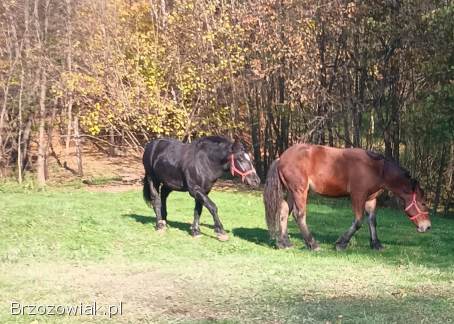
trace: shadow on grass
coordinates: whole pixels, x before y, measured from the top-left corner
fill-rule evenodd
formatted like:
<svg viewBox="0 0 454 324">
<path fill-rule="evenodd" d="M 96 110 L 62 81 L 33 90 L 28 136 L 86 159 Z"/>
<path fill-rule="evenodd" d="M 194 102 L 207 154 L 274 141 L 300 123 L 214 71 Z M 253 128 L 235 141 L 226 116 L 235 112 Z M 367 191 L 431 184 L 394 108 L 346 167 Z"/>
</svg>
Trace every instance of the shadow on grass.
<svg viewBox="0 0 454 324">
<path fill-rule="evenodd" d="M 260 228 L 246 228 L 240 227 L 232 229 L 232 233 L 236 236 L 242 239 L 258 245 L 271 247 L 275 247 L 275 243 L 269 238 L 269 234 L 267 230 Z M 337 241 L 338 236 L 328 234 L 324 235 L 323 234 L 313 233 L 313 234 L 317 241 L 321 243 L 333 244 Z M 292 240 L 301 240 L 303 243 L 303 240 L 299 232 L 295 231 L 290 231 L 289 234 Z"/>
<path fill-rule="evenodd" d="M 386 222 L 379 228 L 380 232 L 381 243 L 385 246 L 385 251 L 379 252 L 374 250 L 369 247 L 369 243 L 370 237 L 368 232 L 367 225 L 360 232 L 355 234 L 354 238 L 345 251 L 346 255 L 351 254 L 358 254 L 370 256 L 387 263 L 396 264 L 407 263 L 410 259 L 411 263 L 420 264 L 431 268 L 450 269 L 454 260 L 452 253 L 453 249 L 452 240 L 449 235 L 450 232 L 438 227 L 430 233 L 421 234 L 416 232 L 410 227 L 404 231 L 399 228 L 394 228 Z M 335 251 L 335 244 L 338 239 L 347 229 L 349 224 L 341 226 L 337 223 L 332 224 L 321 223 L 314 217 L 312 233 L 315 239 L 320 243 L 328 245 L 328 250 L 322 249 L 326 251 L 330 250 Z M 275 248 L 275 242 L 269 238 L 268 230 L 258 227 L 236 227 L 231 231 L 235 236 L 241 239 L 263 247 Z M 289 221 L 289 235 L 292 242 L 299 248 L 304 248 L 304 242 L 294 221 Z"/>
<path fill-rule="evenodd" d="M 312 294 L 296 294 L 282 298 L 273 296 L 267 298 L 268 303 L 273 305 L 273 314 L 260 304 L 251 309 L 247 309 L 249 316 L 257 316 L 265 322 L 279 321 L 280 318 L 286 318 L 286 323 L 302 323 L 311 318 L 310 322 L 323 323 L 393 323 L 420 323 L 424 322 L 443 323 L 451 322 L 453 307 L 449 302 L 441 298 L 442 295 L 434 291 L 425 296 L 415 294 L 408 297 L 401 296 L 397 290 L 393 298 L 367 298 L 363 296 L 353 297 L 346 297 L 339 293 L 340 297 L 314 298 Z M 257 313 L 257 309 L 262 310 Z"/>
<path fill-rule="evenodd" d="M 265 246 L 274 247 L 274 243 L 269 239 L 269 235 L 267 230 L 260 228 L 246 228 L 240 227 L 238 228 L 234 228 L 232 231 L 233 235 L 242 239 L 253 243 L 258 245 Z"/>
<path fill-rule="evenodd" d="M 156 223 L 156 217 L 152 216 L 147 216 L 135 214 L 124 214 L 121 216 L 130 218 L 136 221 L 137 222 L 144 224 L 150 224 L 154 227 Z M 190 234 L 191 232 L 191 224 L 188 223 L 169 220 L 166 220 L 167 223 L 171 228 L 175 228 L 188 233 Z M 201 223 L 200 226 L 206 227 L 214 230 L 214 226 L 209 224 Z M 204 235 L 203 232 L 202 235 Z"/>
<path fill-rule="evenodd" d="M 369 248 L 369 236 L 367 225 L 355 234 L 354 242 L 347 247 L 346 253 L 362 254 L 370 256 L 387 263 L 396 264 L 406 263 L 411 259 L 411 263 L 420 264 L 431 268 L 435 267 L 441 269 L 451 269 L 454 258 L 452 253 L 453 249 L 451 230 L 444 227 L 441 220 L 434 218 L 432 222 L 436 225 L 430 233 L 418 234 L 410 227 L 404 229 L 388 221 L 393 220 L 388 216 L 383 220 L 382 225 L 378 228 L 381 241 L 385 248 L 384 252 L 378 252 Z M 331 246 L 334 252 L 335 241 L 348 229 L 351 219 L 344 217 L 333 219 L 327 219 L 313 213 L 310 226 L 313 235 L 318 242 Z M 270 238 L 266 228 L 254 227 L 237 227 L 232 229 L 233 235 L 241 239 L 263 247 L 274 248 L 275 244 Z M 123 216 L 142 224 L 150 224 L 150 229 L 154 230 L 155 217 L 136 214 L 124 214 Z M 304 243 L 297 226 L 293 220 L 289 220 L 289 233 L 291 240 L 302 248 Z M 191 234 L 191 224 L 184 222 L 167 220 L 169 227 Z M 213 225 L 207 224 L 200 225 L 213 230 Z M 211 236 L 206 233 L 201 235 Z"/>
</svg>

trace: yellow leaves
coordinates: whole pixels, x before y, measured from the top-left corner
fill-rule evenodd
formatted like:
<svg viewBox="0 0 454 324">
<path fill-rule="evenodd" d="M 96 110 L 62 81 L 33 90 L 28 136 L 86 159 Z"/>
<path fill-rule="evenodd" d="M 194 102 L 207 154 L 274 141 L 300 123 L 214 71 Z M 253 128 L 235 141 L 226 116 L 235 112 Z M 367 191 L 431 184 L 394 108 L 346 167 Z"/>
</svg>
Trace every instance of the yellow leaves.
<svg viewBox="0 0 454 324">
<path fill-rule="evenodd" d="M 98 79 L 89 75 L 83 73 L 77 72 L 63 72 L 61 75 L 61 93 L 66 92 L 71 92 L 80 96 L 89 96 L 98 95 L 102 92 L 103 86 Z"/>
<path fill-rule="evenodd" d="M 219 13 L 215 2 L 204 3 L 194 0 L 176 0 L 165 16 L 159 15 L 158 26 L 152 13 L 157 9 L 160 14 L 159 2 L 146 0 L 129 1 L 113 0 L 106 3 L 106 19 L 101 19 L 95 15 L 96 10 L 83 13 L 90 24 L 81 24 L 87 38 L 81 39 L 77 51 L 77 56 L 82 58 L 82 69 L 75 72 L 63 74 L 61 85 L 56 90 L 62 97 L 69 91 L 73 93 L 77 101 L 75 105 L 80 113 L 83 130 L 93 135 L 103 135 L 113 126 L 139 133 L 145 132 L 182 138 L 187 130 L 196 129 L 208 134 L 215 129 L 237 128 L 229 105 L 232 99 L 231 88 L 241 75 L 246 59 L 247 49 L 243 47 L 246 31 L 238 24 L 226 5 Z M 219 94 L 222 88 L 225 93 Z"/>
<path fill-rule="evenodd" d="M 81 115 L 81 125 L 88 130 L 89 133 L 94 136 L 99 134 L 101 131 L 101 127 L 99 123 L 100 121 L 100 116 L 101 106 L 98 102 L 93 106 L 93 110 L 89 111 L 88 113 L 84 114 Z"/>
<path fill-rule="evenodd" d="M 210 42 L 214 40 L 215 34 L 211 31 L 207 32 L 204 36 L 203 34 L 203 39 L 206 41 Z"/>
<path fill-rule="evenodd" d="M 314 19 L 308 19 L 307 21 L 306 19 L 306 24 L 309 30 L 314 31 L 315 31 L 316 27 L 316 23 Z"/>
</svg>

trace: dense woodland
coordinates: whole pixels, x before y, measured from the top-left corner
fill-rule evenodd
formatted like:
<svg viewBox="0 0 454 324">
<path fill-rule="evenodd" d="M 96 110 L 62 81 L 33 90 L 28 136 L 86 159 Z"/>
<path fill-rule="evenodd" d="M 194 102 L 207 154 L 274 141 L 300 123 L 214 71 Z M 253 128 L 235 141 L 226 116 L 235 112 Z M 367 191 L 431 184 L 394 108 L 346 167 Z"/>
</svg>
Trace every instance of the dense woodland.
<svg viewBox="0 0 454 324">
<path fill-rule="evenodd" d="M 156 137 L 169 136 L 187 141 L 208 134 L 241 135 L 250 146 L 258 172 L 263 177 L 270 162 L 289 146 L 299 141 L 342 147 L 358 147 L 377 151 L 397 161 L 421 181 L 435 210 L 447 211 L 454 196 L 454 7 L 453 1 L 405 0 L 358 1 L 264 0 L 1 0 L 0 6 L 0 176 L 23 179 L 25 173 L 33 174 L 42 186 L 51 175 L 47 170 L 48 159 L 66 160 L 64 154 L 56 154 L 53 138 L 68 152 L 74 152 L 79 157 L 77 165 L 72 166 L 79 174 L 83 173 L 82 146 L 94 144 L 114 155 L 117 147 L 139 152 L 145 142 Z"/>
</svg>

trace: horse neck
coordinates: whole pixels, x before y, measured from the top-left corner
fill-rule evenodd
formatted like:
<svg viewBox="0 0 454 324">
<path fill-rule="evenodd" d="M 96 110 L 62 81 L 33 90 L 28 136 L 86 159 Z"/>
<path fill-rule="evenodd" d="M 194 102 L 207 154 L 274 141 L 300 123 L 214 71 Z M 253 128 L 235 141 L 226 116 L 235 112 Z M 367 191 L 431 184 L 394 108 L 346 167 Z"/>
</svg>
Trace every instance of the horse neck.
<svg viewBox="0 0 454 324">
<path fill-rule="evenodd" d="M 225 151 L 221 151 L 215 156 L 209 156 L 209 157 L 212 162 L 213 166 L 215 166 L 221 170 L 225 172 L 228 168 L 229 154 L 230 156 L 229 152 Z"/>
<path fill-rule="evenodd" d="M 392 192 L 399 197 L 403 198 L 404 192 L 408 191 L 411 186 L 410 180 L 406 177 L 398 167 L 389 163 L 385 161 L 383 168 L 383 175 L 384 187 L 388 190 Z"/>
<path fill-rule="evenodd" d="M 228 168 L 228 161 L 229 153 L 228 149 L 224 150 L 219 147 L 213 147 L 206 151 L 206 155 L 209 161 L 210 166 L 213 172 L 222 172 L 227 170 Z"/>
</svg>

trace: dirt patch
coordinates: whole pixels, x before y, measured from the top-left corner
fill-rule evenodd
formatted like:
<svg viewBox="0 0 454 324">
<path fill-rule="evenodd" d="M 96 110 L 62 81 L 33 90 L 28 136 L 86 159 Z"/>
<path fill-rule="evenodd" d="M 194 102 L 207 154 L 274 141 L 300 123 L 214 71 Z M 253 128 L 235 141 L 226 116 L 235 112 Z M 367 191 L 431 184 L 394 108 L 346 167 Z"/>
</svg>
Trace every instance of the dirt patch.
<svg viewBox="0 0 454 324">
<path fill-rule="evenodd" d="M 82 264 L 37 263 L 33 264 L 2 264 L 0 268 L 3 274 L 0 278 L 6 282 L 14 282 L 16 287 L 20 286 L 21 290 L 2 291 L 2 300 L 17 301 L 24 303 L 55 305 L 63 304 L 68 305 L 90 304 L 96 301 L 97 305 L 117 305 L 122 301 L 123 309 L 123 315 L 115 318 L 116 322 L 156 321 L 157 319 L 174 318 L 198 320 L 223 317 L 218 311 L 201 306 L 211 301 L 198 294 L 194 295 L 195 290 L 191 281 L 161 270 L 157 266 L 145 265 L 128 265 L 124 263 L 106 264 Z M 100 320 L 105 319 L 104 315 L 96 317 Z"/>
<path fill-rule="evenodd" d="M 86 190 L 93 192 L 123 192 L 135 190 L 142 190 L 142 185 L 141 181 L 136 181 L 132 184 L 124 183 L 118 181 L 114 181 L 108 184 L 102 185 L 85 185 Z M 222 191 L 241 192 L 260 192 L 260 189 L 252 189 L 246 185 L 230 180 L 218 180 L 214 186 L 214 190 Z"/>
<path fill-rule="evenodd" d="M 86 140 L 83 146 L 83 170 L 84 174 L 81 178 L 75 175 L 76 163 L 76 158 L 75 151 L 73 147 L 67 153 L 59 141 L 55 136 L 53 144 L 55 155 L 49 157 L 49 164 L 50 184 L 64 184 L 73 181 L 82 182 L 87 190 L 98 192 L 121 192 L 133 190 L 140 190 L 142 187 L 142 180 L 144 173 L 141 154 L 134 152 L 122 151 L 121 155 L 111 156 L 101 151 L 94 145 Z M 214 188 L 217 190 L 241 192 L 247 192 L 254 191 L 248 186 L 244 184 L 238 179 L 219 179 L 216 183 Z"/>
<path fill-rule="evenodd" d="M 120 192 L 124 192 L 136 190 L 140 190 L 142 189 L 142 185 L 138 184 L 131 184 L 112 183 L 112 184 L 96 186 L 98 185 L 88 185 L 84 188 L 89 191 L 94 192 L 110 192 L 115 193 Z"/>
</svg>

